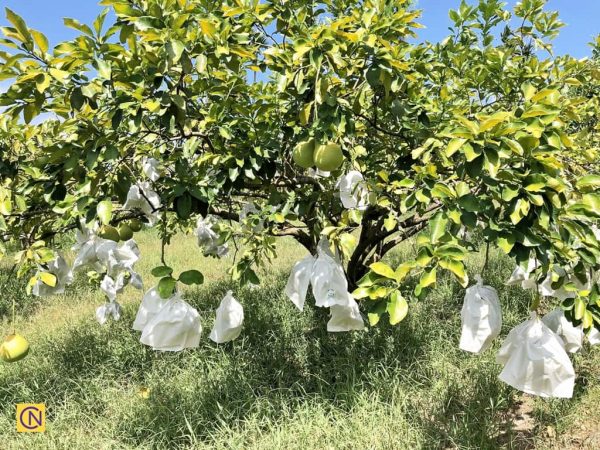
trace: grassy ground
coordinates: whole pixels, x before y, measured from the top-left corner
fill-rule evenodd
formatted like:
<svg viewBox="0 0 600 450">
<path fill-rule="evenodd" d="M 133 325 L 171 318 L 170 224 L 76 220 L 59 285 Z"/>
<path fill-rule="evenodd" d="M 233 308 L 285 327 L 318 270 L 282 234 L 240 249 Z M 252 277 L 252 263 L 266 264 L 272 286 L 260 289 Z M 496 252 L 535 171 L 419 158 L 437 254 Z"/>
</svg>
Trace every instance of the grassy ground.
<svg viewBox="0 0 600 450">
<path fill-rule="evenodd" d="M 125 313 L 121 322 L 98 326 L 93 310 L 104 300 L 80 280 L 65 294 L 40 303 L 18 294 L 18 330 L 29 338 L 33 350 L 22 363 L 0 365 L 0 445 L 1 449 L 31 448 L 82 449 L 167 448 L 312 449 L 557 448 L 600 448 L 598 405 L 600 400 L 600 348 L 588 349 L 574 358 L 578 377 L 574 400 L 543 400 L 523 395 L 498 381 L 499 366 L 493 361 L 500 342 L 482 356 L 472 356 L 457 349 L 463 290 L 447 276 L 424 302 L 412 303 L 408 318 L 397 327 L 383 326 L 363 332 L 335 334 L 326 333 L 327 312 L 310 306 L 301 314 L 282 293 L 290 266 L 306 253 L 289 239 L 280 241 L 280 257 L 264 274 L 261 288 L 241 290 L 227 280 L 224 262 L 202 257 L 191 237 L 180 236 L 168 250 L 169 262 L 177 268 L 200 268 L 209 280 L 203 287 L 186 291 L 186 299 L 201 312 L 204 330 L 200 348 L 176 354 L 155 353 L 139 343 L 139 333 L 130 329 L 141 294 L 129 289 L 123 299 Z M 246 309 L 244 333 L 235 342 L 218 346 L 207 339 L 218 302 L 230 287 Z M 486 281 L 498 288 L 504 308 L 504 334 L 527 316 L 528 293 L 501 285 L 511 271 L 511 262 L 494 254 Z M 46 434 L 18 435 L 15 431 L 14 404 L 18 402 L 45 402 L 49 412 Z M 148 286 L 153 281 L 148 271 L 159 262 L 159 246 L 150 233 L 139 235 L 143 257 L 139 265 Z M 13 280 L 0 299 L 0 314 L 4 315 L 20 287 Z M 483 265 L 478 255 L 468 261 L 471 274 Z M 1 331 L 11 331 L 5 317 Z M 139 395 L 142 389 L 149 389 L 149 397 Z M 403 259 L 402 250 L 392 258 Z"/>
</svg>

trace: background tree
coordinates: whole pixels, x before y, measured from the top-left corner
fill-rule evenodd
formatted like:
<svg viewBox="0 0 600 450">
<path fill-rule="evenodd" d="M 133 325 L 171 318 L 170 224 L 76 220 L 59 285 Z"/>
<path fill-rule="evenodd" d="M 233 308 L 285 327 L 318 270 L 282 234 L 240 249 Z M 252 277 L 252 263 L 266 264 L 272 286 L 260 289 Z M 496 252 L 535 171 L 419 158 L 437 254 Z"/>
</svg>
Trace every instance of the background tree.
<svg viewBox="0 0 600 450">
<path fill-rule="evenodd" d="M 538 281 L 556 267 L 566 267 L 582 281 L 600 265 L 600 248 L 592 227 L 599 217 L 597 161 L 598 58 L 580 60 L 552 55 L 551 42 L 562 25 L 555 12 L 544 11 L 544 0 L 524 0 L 510 13 L 499 0 L 486 0 L 451 11 L 452 34 L 439 44 L 414 43 L 418 14 L 408 1 L 305 1 L 104 0 L 100 3 L 115 10 L 116 22 L 106 25 L 106 10 L 89 26 L 67 18 L 64 25 L 80 30 L 81 36 L 50 49 L 42 32 L 29 29 L 20 17 L 7 9 L 12 27 L 5 27 L 0 78 L 14 81 L 0 101 L 4 109 L 0 122 L 0 229 L 4 242 L 19 243 L 18 263 L 21 275 L 51 259 L 53 237 L 79 227 L 81 218 L 115 224 L 144 214 L 122 208 L 131 187 L 144 179 L 144 157 L 158 160 L 165 176 L 150 183 L 160 198 L 160 208 L 151 203 L 164 242 L 180 230 L 189 230 L 198 214 L 222 217 L 217 227 L 221 243 L 233 242 L 237 249 L 231 275 L 245 282 L 259 282 L 253 269 L 276 253 L 276 236 L 292 236 L 313 253 L 321 235 L 327 235 L 347 263 L 347 277 L 356 297 L 375 300 L 366 304 L 374 324 L 382 314 L 405 305 L 402 295 L 425 296 L 440 270 L 451 270 L 463 287 L 469 283 L 462 260 L 482 244 L 498 246 L 522 265 L 535 256 Z M 344 163 L 329 175 L 300 167 L 291 157 L 297 145 L 312 140 L 318 145 L 329 143 L 341 146 Z M 338 197 L 337 179 L 351 168 L 362 173 L 370 195 L 367 208 L 344 209 Z M 573 320 L 600 327 L 597 293 L 581 293 Z M 417 257 L 394 268 L 380 261 L 389 250 L 416 235 Z M 407 293 L 402 282 L 409 275 L 420 277 L 414 293 Z M 576 289 L 568 277 L 558 276 L 555 284 Z"/>
</svg>

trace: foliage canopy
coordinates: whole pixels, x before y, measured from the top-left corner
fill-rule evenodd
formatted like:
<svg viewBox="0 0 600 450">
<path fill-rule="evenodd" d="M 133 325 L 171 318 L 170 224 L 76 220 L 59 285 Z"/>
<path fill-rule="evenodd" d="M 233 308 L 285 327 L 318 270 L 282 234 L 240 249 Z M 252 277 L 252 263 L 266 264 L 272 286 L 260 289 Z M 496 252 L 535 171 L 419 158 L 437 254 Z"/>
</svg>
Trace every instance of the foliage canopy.
<svg viewBox="0 0 600 450">
<path fill-rule="evenodd" d="M 544 10 L 545 0 L 523 0 L 510 12 L 500 0 L 485 0 L 450 11 L 451 35 L 440 43 L 415 43 L 419 14 L 408 0 L 344 1 L 270 0 L 101 0 L 106 9 L 90 26 L 65 18 L 65 25 L 80 31 L 80 36 L 51 48 L 43 33 L 30 29 L 16 13 L 6 10 L 12 26 L 3 28 L 0 79 L 13 81 L 0 98 L 0 233 L 5 241 L 23 246 L 17 257 L 21 275 L 53 259 L 52 238 L 79 227 L 80 219 L 114 224 L 152 215 L 165 242 L 176 232 L 190 229 L 198 215 L 222 218 L 215 227 L 221 243 L 241 244 L 230 273 L 243 282 L 259 282 L 253 268 L 276 254 L 276 236 L 292 236 L 314 253 L 320 236 L 327 235 L 347 263 L 347 276 L 357 298 L 364 298 L 373 323 L 388 312 L 395 323 L 405 315 L 405 296 L 425 297 L 439 270 L 450 270 L 464 287 L 469 283 L 462 260 L 481 245 L 496 245 L 524 266 L 531 256 L 536 259 L 535 275 L 540 281 L 552 272 L 555 285 L 576 289 L 573 281 L 556 268 L 564 268 L 582 282 L 600 267 L 600 246 L 594 227 L 600 217 L 600 176 L 597 169 L 600 64 L 598 39 L 593 46 L 594 57 L 582 60 L 553 55 L 551 43 L 562 25 L 556 13 Z M 328 176 L 293 163 L 293 148 L 310 140 L 342 146 L 343 166 Z M 337 178 L 352 169 L 362 173 L 369 193 L 367 208 L 343 208 L 338 195 Z M 565 303 L 571 320 L 600 328 L 600 294 L 596 287 Z M 148 212 L 123 208 L 130 188 L 143 180 L 161 199 Z M 394 268 L 379 260 L 402 241 L 416 235 L 417 257 Z M 157 160 L 163 177 L 147 180 L 146 158 Z M 421 277 L 414 292 L 406 292 L 402 282 L 408 275 Z M 117 14 L 114 23 L 105 23 L 109 7 Z M 201 274 L 192 271 L 184 277 L 201 283 Z M 172 280 L 170 272 L 157 268 L 157 273 Z"/>
</svg>

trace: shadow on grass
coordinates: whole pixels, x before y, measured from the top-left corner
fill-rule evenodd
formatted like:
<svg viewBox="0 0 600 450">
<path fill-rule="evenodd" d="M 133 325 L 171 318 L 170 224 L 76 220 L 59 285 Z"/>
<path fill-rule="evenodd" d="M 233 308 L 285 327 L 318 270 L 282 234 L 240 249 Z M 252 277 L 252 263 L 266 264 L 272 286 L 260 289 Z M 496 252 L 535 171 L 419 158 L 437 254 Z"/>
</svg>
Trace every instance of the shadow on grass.
<svg viewBox="0 0 600 450">
<path fill-rule="evenodd" d="M 175 354 L 154 352 L 138 343 L 139 333 L 129 329 L 136 310 L 127 307 L 123 321 L 101 327 L 92 319 L 71 325 L 57 335 L 49 336 L 32 352 L 31 363 L 0 374 L 0 407 L 3 414 L 10 415 L 15 401 L 45 401 L 50 407 L 50 422 L 64 403 L 75 402 L 84 414 L 94 420 L 116 413 L 112 438 L 128 445 L 167 448 L 189 444 L 196 440 L 208 442 L 222 427 L 243 428 L 245 419 L 259 417 L 277 424 L 280 418 L 311 401 L 317 401 L 334 413 L 351 413 L 363 393 L 374 394 L 381 403 L 394 402 L 393 384 L 409 400 L 401 412 L 427 435 L 428 448 L 492 448 L 504 424 L 499 421 L 499 413 L 511 408 L 514 391 L 497 381 L 498 367 L 494 362 L 494 349 L 481 356 L 467 355 L 457 350 L 463 290 L 447 277 L 439 276 L 439 286 L 426 300 L 411 306 L 411 313 L 400 326 L 392 327 L 384 323 L 366 332 L 334 334 L 326 331 L 327 311 L 309 306 L 301 313 L 282 295 L 286 274 L 271 275 L 259 289 L 236 289 L 230 283 L 216 283 L 190 292 L 186 299 L 201 311 L 204 329 L 200 348 Z M 243 334 L 234 342 L 216 347 L 207 337 L 217 305 L 227 290 L 233 288 L 245 308 L 246 319 Z M 512 326 L 526 314 L 528 297 L 521 290 L 499 291 L 503 297 L 508 326 Z M 106 390 L 132 393 L 131 403 L 115 412 L 107 408 Z M 499 266 L 489 273 L 489 282 L 500 288 L 509 266 Z M 134 393 L 142 385 L 152 389 L 149 399 L 138 399 Z"/>
</svg>

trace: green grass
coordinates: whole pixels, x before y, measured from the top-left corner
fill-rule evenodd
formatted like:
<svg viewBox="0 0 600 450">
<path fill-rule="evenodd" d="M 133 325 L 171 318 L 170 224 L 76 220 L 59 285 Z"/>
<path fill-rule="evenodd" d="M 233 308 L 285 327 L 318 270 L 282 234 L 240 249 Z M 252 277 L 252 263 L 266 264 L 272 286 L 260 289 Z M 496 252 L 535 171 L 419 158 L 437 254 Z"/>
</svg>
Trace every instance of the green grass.
<svg viewBox="0 0 600 450">
<path fill-rule="evenodd" d="M 17 328 L 32 341 L 31 354 L 20 363 L 0 365 L 0 440 L 2 448 L 108 449 L 137 448 L 337 449 L 444 448 L 484 449 L 501 448 L 567 448 L 575 437 L 589 444 L 598 425 L 597 406 L 600 399 L 599 365 L 600 351 L 590 348 L 575 358 L 578 381 L 574 400 L 533 400 L 498 381 L 499 366 L 493 361 L 500 342 L 480 357 L 459 351 L 460 311 L 464 291 L 449 276 L 438 277 L 438 288 L 424 301 L 411 304 L 409 316 L 397 327 L 383 324 L 366 332 L 331 334 L 326 332 L 327 312 L 308 305 L 301 314 L 282 293 L 290 266 L 306 252 L 289 240 L 280 241 L 280 258 L 264 272 L 261 287 L 239 289 L 225 274 L 226 262 L 203 258 L 191 237 L 179 236 L 168 250 L 169 263 L 179 270 L 196 267 L 204 272 L 208 281 L 203 287 L 186 290 L 186 299 L 200 311 L 204 329 L 200 348 L 175 354 L 154 352 L 138 342 L 140 334 L 130 329 L 141 294 L 129 289 L 123 299 L 125 313 L 122 321 L 99 327 L 93 316 L 95 307 L 103 302 L 102 296 L 86 287 L 80 277 L 73 290 L 40 303 L 19 295 Z M 502 285 L 512 269 L 511 262 L 494 254 L 485 280 L 499 290 L 504 310 L 503 334 L 527 317 L 528 293 Z M 246 319 L 243 334 L 234 342 L 218 346 L 207 339 L 217 304 L 229 288 L 245 307 Z M 14 404 L 18 402 L 44 402 L 48 409 L 48 431 L 42 435 L 15 433 Z M 159 244 L 151 233 L 143 233 L 139 240 L 143 257 L 138 265 L 149 287 L 152 279 L 148 271 L 159 262 Z M 523 398 L 529 403 L 535 425 L 523 431 L 516 430 L 514 417 Z M 482 266 L 482 258 L 477 254 L 467 262 L 472 275 Z M 391 257 L 401 261 L 410 250 L 408 246 Z M 7 294 L 0 300 L 0 313 L 6 314 Z M 142 387 L 151 389 L 148 399 L 138 395 Z M 547 438 L 548 426 L 558 434 L 556 438 Z M 10 331 L 6 318 L 2 330 Z"/>
</svg>

